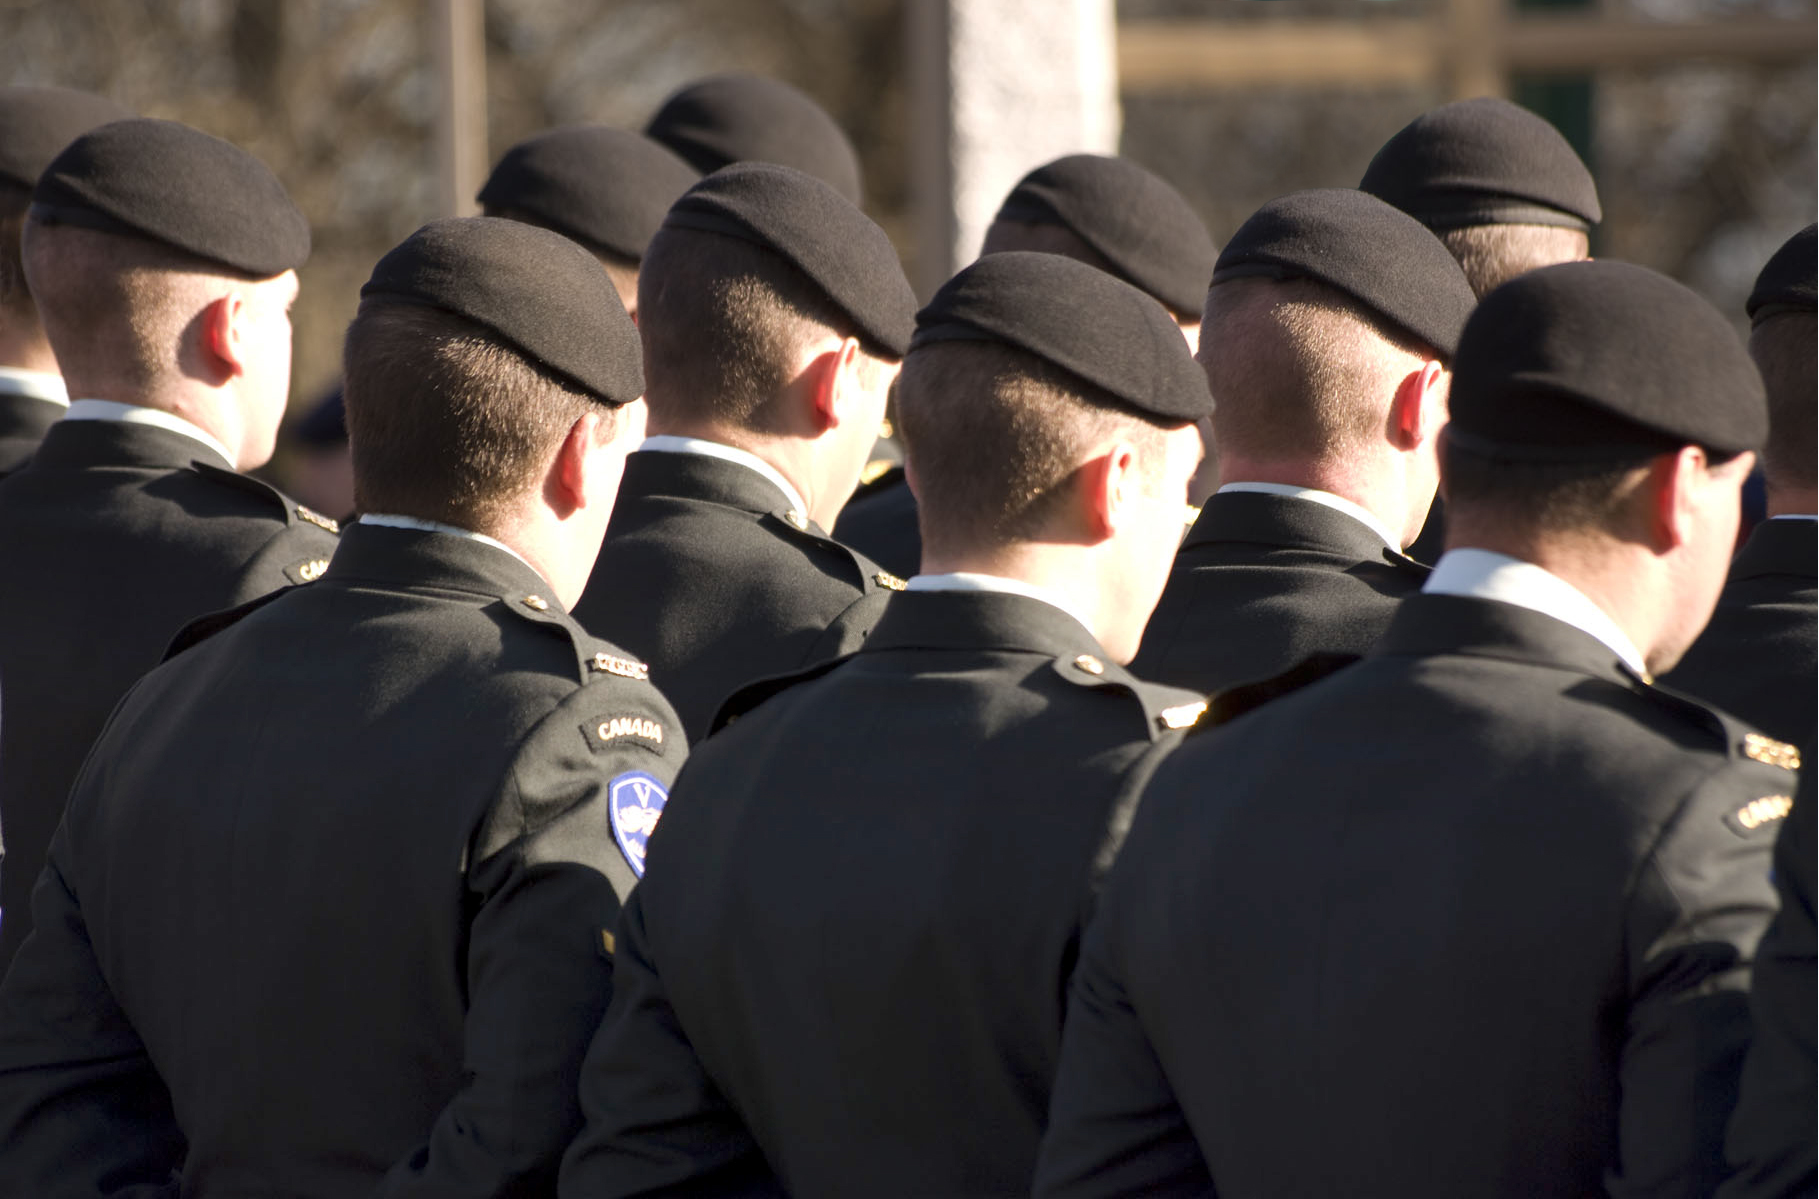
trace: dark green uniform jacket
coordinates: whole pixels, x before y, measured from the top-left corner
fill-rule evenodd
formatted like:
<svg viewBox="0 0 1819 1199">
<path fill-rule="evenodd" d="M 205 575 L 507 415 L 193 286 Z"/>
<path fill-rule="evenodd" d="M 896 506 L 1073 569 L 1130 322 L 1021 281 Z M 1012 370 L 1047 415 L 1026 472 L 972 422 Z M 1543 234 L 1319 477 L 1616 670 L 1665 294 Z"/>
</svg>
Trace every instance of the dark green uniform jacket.
<svg viewBox="0 0 1819 1199">
<path fill-rule="evenodd" d="M 609 931 L 685 748 L 671 708 L 622 652 L 589 637 L 555 603 L 538 574 L 504 551 L 454 536 L 360 525 L 350 529 L 321 582 L 283 593 L 174 657 L 133 688 L 86 762 L 33 902 L 38 923 L 0 993 L 0 1195 L 149 1194 L 176 1169 L 185 1196 L 484 1196 L 550 1194 L 559 1154 L 578 1126 L 575 1073 L 612 988 Z"/>
<path fill-rule="evenodd" d="M 581 1088 L 589 1125 L 564 1164 L 563 1193 L 584 1196 L 788 1193 L 798 1199 L 832 1196 L 1026 1195 L 1056 1059 L 1067 983 L 1098 879 L 1120 842 L 1138 787 L 1203 707 L 1191 695 L 1134 681 L 1073 618 L 1040 601 L 1015 595 L 911 592 L 896 598 L 858 654 L 767 699 L 698 748 L 652 846 L 652 867 L 621 919 L 616 1002 L 589 1056 Z M 782 683 L 735 696 L 729 716 Z"/>
<path fill-rule="evenodd" d="M 58 421 L 29 465 L 0 482 L 0 684 L 6 709 L 0 723 L 0 825 L 7 853 L 0 869 L 0 971 L 30 930 L 29 896 L 79 765 L 112 708 L 135 680 L 158 663 L 174 634 L 192 619 L 320 575 L 336 545 L 332 522 L 308 513 L 265 484 L 236 472 L 197 439 L 158 427 L 109 421 Z"/>
<path fill-rule="evenodd" d="M 1747 994 L 1751 956 L 1775 906 L 1768 856 L 1794 784 L 1790 748 L 1694 702 L 1646 685 L 1591 635 L 1538 612 L 1493 600 L 1425 594 L 1407 600 L 1374 656 L 1189 742 L 1155 777 L 1083 947 L 1036 1192 L 1043 1197 L 1114 1195 L 1473 1197 L 1709 1195 L 1722 1173 L 1721 1138 L 1749 1034 Z"/>
<path fill-rule="evenodd" d="M 1819 559 L 1819 523 L 1801 519 L 1769 519 L 1758 525 L 1733 561 L 1726 586 L 1708 627 L 1664 681 L 1753 723 L 1775 737 L 1801 746 L 1809 756 L 1815 751 L 1819 716 L 1819 638 L 1816 634 L 1816 563 Z"/>
<path fill-rule="evenodd" d="M 1430 571 L 1412 560 L 1390 551 L 1375 532 L 1349 515 L 1306 499 L 1252 492 L 1227 492 L 1211 495 L 1178 552 L 1167 584 L 1131 668 L 1138 676 L 1207 693 L 1278 676 L 1315 655 L 1363 655 L 1383 636 L 1400 600 L 1418 591 Z"/>
<path fill-rule="evenodd" d="M 34 396 L 8 391 L 6 380 L 0 379 L 0 478 L 21 467 L 36 450 L 48 430 L 67 411 L 66 406 Z"/>
<path fill-rule="evenodd" d="M 603 548 L 575 615 L 591 632 L 625 646 L 648 661 L 693 741 L 705 736 L 717 708 L 739 687 L 758 679 L 798 670 L 855 649 L 876 619 L 884 586 L 897 580 L 808 521 L 770 480 L 740 464 L 693 453 L 639 452 L 630 455 Z"/>
</svg>

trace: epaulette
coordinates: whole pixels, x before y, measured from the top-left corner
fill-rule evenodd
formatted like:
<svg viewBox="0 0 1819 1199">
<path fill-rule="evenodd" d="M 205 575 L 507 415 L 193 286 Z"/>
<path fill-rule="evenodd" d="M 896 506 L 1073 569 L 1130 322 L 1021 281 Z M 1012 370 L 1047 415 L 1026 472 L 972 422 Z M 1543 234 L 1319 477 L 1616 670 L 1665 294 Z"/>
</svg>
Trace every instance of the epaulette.
<svg viewBox="0 0 1819 1199">
<path fill-rule="evenodd" d="M 619 655 L 617 647 L 593 637 L 570 615 L 540 593 L 500 596 L 505 608 L 525 620 L 565 639 L 575 653 L 578 681 L 585 684 L 610 676 L 647 682 L 651 679 L 647 663 Z"/>
<path fill-rule="evenodd" d="M 1228 723 L 1268 702 L 1299 690 L 1361 660 L 1362 655 L 1322 652 L 1313 655 L 1287 670 L 1272 677 L 1223 689 L 1211 696 L 1209 717 L 1200 724 L 1201 729 L 1215 728 Z"/>
<path fill-rule="evenodd" d="M 844 544 L 817 526 L 799 509 L 790 508 L 764 513 L 760 518 L 761 522 L 773 522 L 789 535 L 798 539 L 805 539 L 819 546 L 846 554 L 851 560 L 859 577 L 859 587 L 867 591 L 877 588 L 894 591 L 905 590 L 905 580 L 877 566 L 851 547 Z"/>
<path fill-rule="evenodd" d="M 746 684 L 735 691 L 720 705 L 710 724 L 710 734 L 732 724 L 771 698 L 800 684 L 820 678 L 850 659 L 853 655 L 849 654 L 823 661 L 803 670 L 762 679 Z"/>
<path fill-rule="evenodd" d="M 340 530 L 339 522 L 292 501 L 282 492 L 261 480 L 249 475 L 196 459 L 190 466 L 201 476 L 238 489 L 273 504 L 284 513 L 287 525 L 300 521 L 314 525 L 332 534 L 338 534 Z"/>
<path fill-rule="evenodd" d="M 1753 726 L 1692 696 L 1662 686 L 1623 667 L 1624 672 L 1633 681 L 1633 689 L 1661 706 L 1710 731 L 1722 740 L 1727 755 L 1731 760 L 1745 759 L 1796 773 L 1802 765 L 1802 756 L 1798 747 L 1763 734 Z"/>
<path fill-rule="evenodd" d="M 204 615 L 193 620 L 180 629 L 169 644 L 161 661 L 166 661 L 234 625 L 248 615 L 296 588 L 284 587 L 232 608 Z"/>
<path fill-rule="evenodd" d="M 1087 652 L 1070 657 L 1056 657 L 1052 668 L 1058 676 L 1076 686 L 1126 694 L 1136 699 L 1144 710 L 1146 727 L 1152 741 L 1170 732 L 1190 730 L 1200 722 L 1208 709 L 1205 699 L 1190 691 L 1139 680 L 1122 667 Z"/>
</svg>

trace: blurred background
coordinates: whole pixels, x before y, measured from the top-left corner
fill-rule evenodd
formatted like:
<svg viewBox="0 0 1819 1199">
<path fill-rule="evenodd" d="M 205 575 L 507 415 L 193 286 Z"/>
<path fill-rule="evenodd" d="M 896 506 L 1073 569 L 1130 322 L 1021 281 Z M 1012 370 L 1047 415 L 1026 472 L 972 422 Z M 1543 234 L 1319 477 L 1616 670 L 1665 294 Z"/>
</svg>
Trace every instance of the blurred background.
<svg viewBox="0 0 1819 1199">
<path fill-rule="evenodd" d="M 867 210 L 891 234 L 923 295 L 969 255 L 969 210 L 991 205 L 1023 170 L 1069 149 L 1118 150 L 1167 178 L 1190 197 L 1219 243 L 1262 201 L 1300 187 L 1354 185 L 1379 144 L 1420 111 L 1451 98 L 1489 93 L 1506 95 L 1554 120 L 1594 169 L 1606 214 L 1593 251 L 1653 266 L 1690 284 L 1743 325 L 1742 302 L 1762 261 L 1815 212 L 1815 13 L 1809 0 L 641 0 L 0 0 L 0 81 L 63 84 L 106 93 L 144 115 L 179 119 L 247 147 L 274 168 L 311 220 L 316 244 L 297 308 L 292 413 L 299 422 L 337 375 L 340 337 L 373 261 L 422 222 L 465 204 L 499 152 L 552 124 L 597 122 L 638 129 L 671 91 L 700 76 L 732 69 L 770 74 L 806 90 L 840 121 L 862 154 Z M 1046 145 L 1019 126 L 989 171 L 959 161 L 968 125 L 1044 120 L 1059 46 L 1073 80 Z M 286 483 L 301 467 L 294 453 L 272 468 Z"/>
</svg>

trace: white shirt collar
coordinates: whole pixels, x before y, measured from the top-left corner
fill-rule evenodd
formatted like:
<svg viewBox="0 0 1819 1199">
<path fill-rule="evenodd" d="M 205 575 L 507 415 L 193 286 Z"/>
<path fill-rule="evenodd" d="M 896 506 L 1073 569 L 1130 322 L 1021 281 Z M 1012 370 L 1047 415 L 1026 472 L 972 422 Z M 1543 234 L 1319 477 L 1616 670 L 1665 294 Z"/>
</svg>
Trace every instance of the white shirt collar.
<svg viewBox="0 0 1819 1199">
<path fill-rule="evenodd" d="M 360 516 L 357 523 L 376 526 L 405 529 L 443 534 L 481 543 L 505 552 L 531 569 L 537 571 L 522 555 L 508 545 L 490 536 L 444 523 L 422 519 L 404 515 L 367 513 Z M 542 578 L 541 572 L 535 572 Z"/>
<path fill-rule="evenodd" d="M 64 380 L 59 374 L 8 367 L 0 367 L 0 394 L 19 395 L 46 401 L 65 407 L 70 404 Z"/>
<path fill-rule="evenodd" d="M 1644 658 L 1631 639 L 1603 609 L 1576 587 L 1541 567 L 1503 554 L 1482 549 L 1468 548 L 1446 551 L 1423 586 L 1424 593 L 1466 596 L 1496 600 L 1540 612 L 1586 632 L 1608 647 L 1639 676 L 1649 678 Z"/>
<path fill-rule="evenodd" d="M 720 443 L 698 438 L 673 435 L 655 435 L 646 438 L 639 447 L 640 451 L 679 453 L 693 453 L 739 464 L 759 473 L 781 490 L 792 508 L 807 518 L 809 509 L 800 493 L 790 481 L 770 464 L 750 452 Z"/>
<path fill-rule="evenodd" d="M 916 575 L 906 581 L 906 591 L 931 592 L 993 592 L 1019 595 L 1045 603 L 1072 617 L 1096 640 L 1096 635 L 1084 616 L 1054 592 L 1021 580 L 977 572 L 954 572 L 934 575 Z"/>
<path fill-rule="evenodd" d="M 1380 538 L 1390 550 L 1398 554 L 1403 553 L 1403 546 L 1376 515 L 1355 502 L 1327 491 L 1284 484 L 1261 482 L 1235 482 L 1224 484 L 1218 489 L 1218 493 L 1247 492 L 1284 496 L 1311 501 L 1348 515 L 1363 524 Z"/>
<path fill-rule="evenodd" d="M 1819 515 L 1790 513 L 1788 514 L 1780 514 L 1765 518 L 1768 520 L 1788 520 L 1819 521 Z"/>
<path fill-rule="evenodd" d="M 221 442 L 202 428 L 175 414 L 142 406 L 95 399 L 78 399 L 71 402 L 62 420 L 98 420 L 155 426 L 190 437 L 216 453 L 229 468 L 236 468 L 235 455 Z"/>
</svg>

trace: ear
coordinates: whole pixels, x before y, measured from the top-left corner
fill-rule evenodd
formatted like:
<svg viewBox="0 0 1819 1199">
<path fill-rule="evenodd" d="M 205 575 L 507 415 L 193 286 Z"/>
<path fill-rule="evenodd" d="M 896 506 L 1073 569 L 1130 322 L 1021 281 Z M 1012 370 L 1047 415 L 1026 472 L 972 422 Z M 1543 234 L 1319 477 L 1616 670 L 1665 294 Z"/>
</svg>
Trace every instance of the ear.
<svg viewBox="0 0 1819 1199">
<path fill-rule="evenodd" d="M 1656 554 L 1666 553 L 1685 543 L 1690 537 L 1695 526 L 1697 510 L 1703 499 L 1701 489 L 1709 484 L 1709 464 L 1704 450 L 1696 446 L 1684 446 L 1677 452 L 1658 455 L 1650 463 L 1643 487 L 1647 496 L 1648 542 Z"/>
<path fill-rule="evenodd" d="M 1078 512 L 1087 544 L 1096 544 L 1110 538 L 1138 514 L 1137 504 L 1141 491 L 1137 470 L 1136 451 L 1129 443 L 1120 441 L 1112 444 L 1076 471 L 1075 483 L 1078 488 Z"/>
<path fill-rule="evenodd" d="M 599 478 L 599 456 L 594 452 L 602 440 L 602 415 L 588 411 L 575 421 L 564 436 L 546 479 L 545 498 L 559 518 L 566 519 L 578 511 L 601 501 L 602 482 Z M 611 500 L 610 490 L 605 498 Z"/>
<path fill-rule="evenodd" d="M 808 368 L 815 433 L 825 432 L 850 418 L 848 400 L 857 392 L 855 374 L 858 366 L 859 344 L 856 339 L 849 337 L 841 340 L 838 346 L 819 355 Z"/>
<path fill-rule="evenodd" d="M 206 306 L 198 317 L 203 355 L 211 370 L 224 380 L 245 375 L 248 350 L 245 339 L 246 299 L 236 287 Z"/>
<path fill-rule="evenodd" d="M 1406 376 L 1398 386 L 1391 405 L 1389 427 L 1391 441 L 1399 450 L 1411 450 L 1432 441 L 1446 421 L 1449 374 L 1440 362 L 1430 359 Z"/>
</svg>

